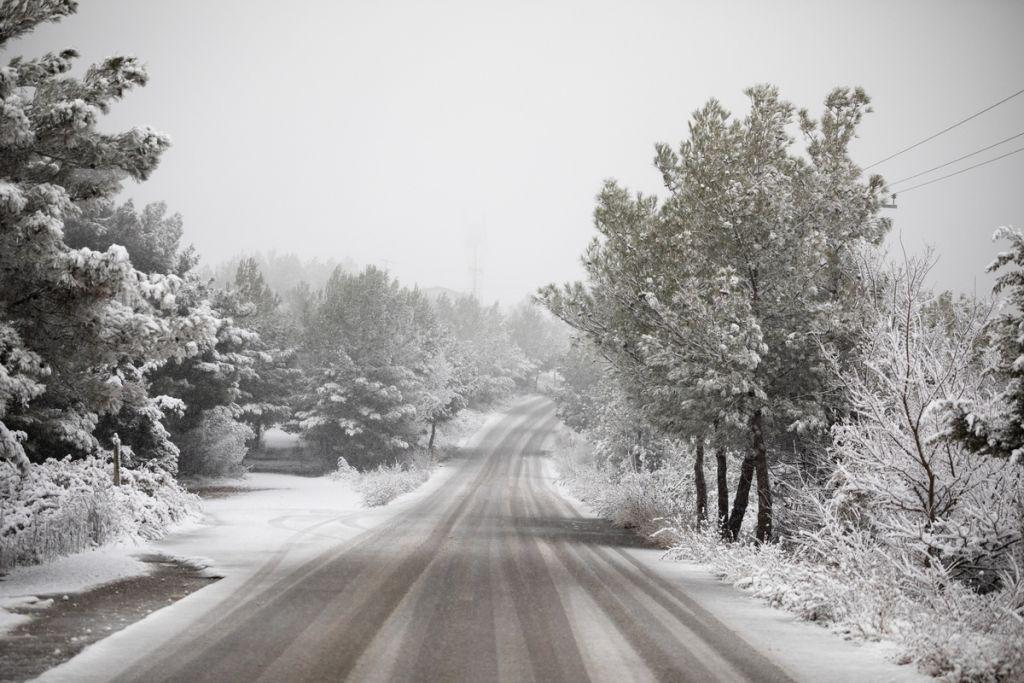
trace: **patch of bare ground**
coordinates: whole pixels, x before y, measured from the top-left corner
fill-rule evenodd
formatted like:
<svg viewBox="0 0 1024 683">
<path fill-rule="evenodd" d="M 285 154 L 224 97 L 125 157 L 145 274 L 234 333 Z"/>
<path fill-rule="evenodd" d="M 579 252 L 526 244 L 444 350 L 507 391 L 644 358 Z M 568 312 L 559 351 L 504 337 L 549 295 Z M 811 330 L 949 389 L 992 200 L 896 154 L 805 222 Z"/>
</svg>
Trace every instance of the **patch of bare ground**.
<svg viewBox="0 0 1024 683">
<path fill-rule="evenodd" d="M 202 570 L 184 562 L 160 556 L 148 556 L 140 558 L 154 567 L 147 574 L 110 583 L 82 593 L 41 595 L 36 603 L 13 611 L 31 615 L 32 619 L 0 636 L 0 682 L 26 681 L 75 656 L 87 646 L 128 626 L 155 611 L 184 597 L 216 580 L 205 575 Z M 39 609 L 51 599 L 52 605 Z"/>
</svg>

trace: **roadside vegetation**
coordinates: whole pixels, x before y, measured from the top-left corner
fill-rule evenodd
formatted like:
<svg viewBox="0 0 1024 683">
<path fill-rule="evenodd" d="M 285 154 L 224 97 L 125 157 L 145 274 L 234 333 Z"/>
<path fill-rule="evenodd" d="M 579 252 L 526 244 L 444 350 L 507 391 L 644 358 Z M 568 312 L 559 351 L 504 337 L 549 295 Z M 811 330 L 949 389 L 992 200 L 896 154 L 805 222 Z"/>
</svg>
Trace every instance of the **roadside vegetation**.
<svg viewBox="0 0 1024 683">
<path fill-rule="evenodd" d="M 22 475 L 6 463 L 0 463 L 0 573 L 16 565 L 40 563 L 57 557 L 87 550 L 103 544 L 135 538 L 150 539 L 159 537 L 171 525 L 193 517 L 199 509 L 199 498 L 182 490 L 172 475 L 160 469 L 138 468 L 124 470 L 123 486 L 111 486 L 109 464 L 100 459 L 91 457 L 78 460 L 51 459 L 31 468 L 27 475 Z"/>
<path fill-rule="evenodd" d="M 996 233 L 1009 247 L 991 267 L 1000 276 L 993 298 L 973 299 L 927 289 L 931 257 L 889 260 L 881 246 L 891 224 L 882 211 L 889 195 L 883 177 L 864 174 L 847 152 L 870 100 L 860 89 L 837 89 L 828 95 L 820 119 L 797 110 L 768 85 L 749 89 L 750 111 L 738 119 L 713 100 L 692 116 L 689 137 L 676 148 L 658 144 L 654 161 L 666 184 L 664 197 L 637 195 L 609 180 L 599 195 L 594 221 L 598 233 L 583 258 L 587 282 L 545 287 L 538 298 L 577 332 L 558 399 L 561 418 L 574 430 L 561 457 L 562 476 L 569 489 L 605 516 L 655 538 L 675 557 L 707 563 L 723 577 L 788 610 L 863 638 L 892 638 L 921 670 L 953 681 L 1017 680 L 1024 676 L 1024 440 L 1021 392 L 1024 279 L 1024 237 L 1010 228 Z"/>
</svg>

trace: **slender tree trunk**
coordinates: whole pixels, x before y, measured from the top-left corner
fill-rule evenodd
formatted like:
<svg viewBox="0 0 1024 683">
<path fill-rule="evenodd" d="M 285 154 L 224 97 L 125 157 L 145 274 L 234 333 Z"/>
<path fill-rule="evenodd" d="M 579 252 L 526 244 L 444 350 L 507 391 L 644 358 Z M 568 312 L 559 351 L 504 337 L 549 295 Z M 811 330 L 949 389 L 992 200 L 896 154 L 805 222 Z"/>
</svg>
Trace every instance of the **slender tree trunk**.
<svg viewBox="0 0 1024 683">
<path fill-rule="evenodd" d="M 634 473 L 639 473 L 640 469 L 640 455 L 642 451 L 642 430 L 638 429 L 636 435 L 636 447 L 630 454 L 630 459 Z"/>
<path fill-rule="evenodd" d="M 121 479 L 121 441 L 118 435 L 115 433 L 112 438 L 113 448 L 113 484 L 116 486 L 120 486 L 122 482 Z"/>
<path fill-rule="evenodd" d="M 431 426 L 430 435 L 428 443 L 428 450 L 432 452 L 436 434 L 436 421 L 431 420 Z"/>
<path fill-rule="evenodd" d="M 754 465 L 757 477 L 758 508 L 756 537 L 759 542 L 769 542 L 772 538 L 772 500 L 771 489 L 767 464 L 767 454 L 763 431 L 763 417 L 762 412 L 759 408 L 753 414 L 750 421 L 750 426 L 754 459 Z"/>
<path fill-rule="evenodd" d="M 741 463 L 740 478 L 738 482 L 731 514 L 728 521 L 728 539 L 733 540 L 738 539 L 743 520 L 749 500 L 749 496 L 754 470 L 754 459 L 752 454 L 748 453 L 743 459 Z"/>
<path fill-rule="evenodd" d="M 262 418 L 255 423 L 253 444 L 251 450 L 258 451 L 261 445 L 262 439 L 263 427 L 262 422 Z"/>
<path fill-rule="evenodd" d="M 718 518 L 718 525 L 723 537 L 727 536 L 728 530 L 729 503 L 728 498 L 727 463 L 726 451 L 724 447 L 718 447 L 716 450 L 717 488 Z"/>
<path fill-rule="evenodd" d="M 703 438 L 699 438 L 696 445 L 694 461 L 695 491 L 696 489 L 696 525 L 698 529 L 702 528 L 707 518 L 707 489 L 704 470 L 704 452 L 705 446 Z"/>
</svg>

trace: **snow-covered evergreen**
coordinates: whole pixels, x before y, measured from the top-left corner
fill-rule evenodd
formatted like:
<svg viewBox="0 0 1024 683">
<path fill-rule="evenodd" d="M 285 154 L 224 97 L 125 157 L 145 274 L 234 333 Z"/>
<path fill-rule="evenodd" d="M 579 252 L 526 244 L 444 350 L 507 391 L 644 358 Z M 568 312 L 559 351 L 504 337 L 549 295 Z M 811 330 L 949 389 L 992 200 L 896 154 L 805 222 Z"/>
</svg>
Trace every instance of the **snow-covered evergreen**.
<svg viewBox="0 0 1024 683">
<path fill-rule="evenodd" d="M 29 460 L 66 455 L 104 455 L 112 443 L 100 424 L 110 416 L 131 414 L 164 464 L 173 468 L 176 449 L 160 425 L 164 405 L 150 394 L 145 374 L 153 365 L 194 355 L 213 344 L 216 322 L 205 307 L 179 312 L 175 303 L 185 283 L 175 274 L 142 272 L 134 267 L 123 245 L 110 243 L 99 248 L 73 247 L 65 239 L 65 227 L 117 192 L 125 179 L 145 180 L 170 142 L 167 136 L 143 126 L 120 133 L 101 132 L 97 126 L 100 116 L 132 89 L 146 85 L 147 75 L 138 59 L 116 56 L 88 68 L 80 79 L 67 75 L 77 56 L 73 49 L 29 59 L 16 59 L 0 70 L 0 98 L 3 104 L 0 138 L 0 326 L 5 349 L 1 379 L 0 436 L 3 456 L 25 469 Z M 0 46 L 43 22 L 59 20 L 76 9 L 73 2 L 6 3 Z M 129 449 L 141 444 L 126 440 Z"/>
</svg>

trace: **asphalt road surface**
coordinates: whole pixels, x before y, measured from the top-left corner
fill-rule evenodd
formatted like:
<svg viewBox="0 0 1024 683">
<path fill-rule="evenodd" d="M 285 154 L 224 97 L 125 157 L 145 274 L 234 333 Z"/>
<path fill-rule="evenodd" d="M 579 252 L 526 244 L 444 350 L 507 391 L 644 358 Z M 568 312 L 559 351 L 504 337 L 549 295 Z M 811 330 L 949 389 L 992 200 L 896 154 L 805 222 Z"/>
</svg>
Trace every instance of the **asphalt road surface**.
<svg viewBox="0 0 1024 683">
<path fill-rule="evenodd" d="M 691 600 L 678 586 L 665 581 L 623 550 L 638 543 L 634 535 L 579 515 L 543 476 L 543 446 L 557 423 L 549 400 L 538 398 L 518 404 L 505 418 L 491 424 L 477 447 L 455 462 L 450 481 L 400 514 L 253 594 L 242 595 L 231 609 L 206 618 L 162 648 L 160 655 L 125 673 L 120 680 L 209 682 L 244 681 L 574 681 L 597 680 L 729 681 L 784 681 L 788 676 Z"/>
</svg>

